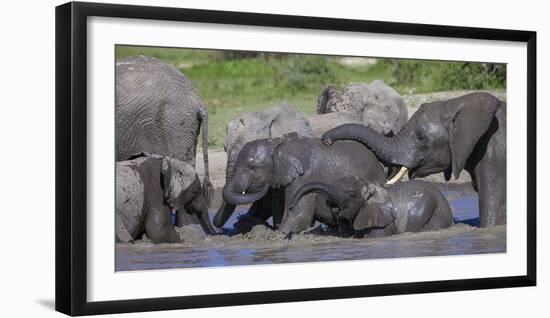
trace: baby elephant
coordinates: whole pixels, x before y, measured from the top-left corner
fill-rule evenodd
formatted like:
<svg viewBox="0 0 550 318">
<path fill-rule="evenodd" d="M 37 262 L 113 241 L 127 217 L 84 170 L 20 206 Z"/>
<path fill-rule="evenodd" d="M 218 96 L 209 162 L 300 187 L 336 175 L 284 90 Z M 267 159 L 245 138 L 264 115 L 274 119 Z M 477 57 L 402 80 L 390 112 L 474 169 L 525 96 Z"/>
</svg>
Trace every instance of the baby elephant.
<svg viewBox="0 0 550 318">
<path fill-rule="evenodd" d="M 291 206 L 296 205 L 301 197 L 309 193 L 319 193 L 334 207 L 333 212 L 340 228 L 353 228 L 359 236 L 376 237 L 387 236 L 407 232 L 417 232 L 435 230 L 450 227 L 453 223 L 453 218 L 451 210 L 447 201 L 440 191 L 433 185 L 425 181 L 415 180 L 404 182 L 389 186 L 382 185 L 377 183 L 366 183 L 355 176 L 348 176 L 340 179 L 333 185 L 317 182 L 306 184 L 299 189 L 291 201 Z"/>
<path fill-rule="evenodd" d="M 215 230 L 209 220 L 206 201 L 203 197 L 199 180 L 195 171 L 190 164 L 172 158 L 140 153 L 130 157 L 128 161 L 116 162 L 116 193 L 115 230 L 117 241 L 130 242 L 138 238 L 144 233 L 155 243 L 167 242 L 172 243 L 182 241 L 171 222 L 171 213 L 172 209 L 196 214 L 204 231 L 209 234 L 215 234 Z"/>
</svg>

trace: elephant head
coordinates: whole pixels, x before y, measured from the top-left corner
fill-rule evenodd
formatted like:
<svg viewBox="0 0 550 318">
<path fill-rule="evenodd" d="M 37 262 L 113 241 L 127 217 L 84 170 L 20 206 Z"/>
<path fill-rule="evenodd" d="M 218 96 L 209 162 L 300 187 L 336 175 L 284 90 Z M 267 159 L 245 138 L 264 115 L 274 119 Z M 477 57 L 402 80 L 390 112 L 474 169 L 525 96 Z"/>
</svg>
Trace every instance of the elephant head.
<svg viewBox="0 0 550 318">
<path fill-rule="evenodd" d="M 324 197 L 329 205 L 337 208 L 333 215 L 338 225 L 353 226 L 353 230 L 362 230 L 370 228 L 381 228 L 385 227 L 394 221 L 393 207 L 391 201 L 385 188 L 375 183 L 368 184 L 357 177 L 353 176 L 347 176 L 340 179 L 332 185 L 320 182 L 314 182 L 306 184 L 299 189 L 293 197 L 289 206 L 290 209 L 296 205 L 303 196 L 312 193 L 317 193 Z"/>
<path fill-rule="evenodd" d="M 444 172 L 445 178 L 449 180 L 452 174 L 458 178 L 472 152 L 480 139 L 487 132 L 491 125 L 500 102 L 496 97 L 486 93 L 474 93 L 445 101 L 440 101 L 424 104 L 417 111 L 396 135 L 392 137 L 386 137 L 367 127 L 355 124 L 347 124 L 333 129 L 324 134 L 322 138 L 324 143 L 328 145 L 337 140 L 356 140 L 368 146 L 384 164 L 391 166 L 402 166 L 398 178 L 408 171 L 409 178 L 422 177 L 435 173 Z M 388 183 L 396 182 L 395 178 Z"/>
<path fill-rule="evenodd" d="M 208 212 L 207 202 L 201 190 L 201 185 L 198 177 L 192 166 L 182 161 L 167 157 L 162 157 L 161 180 L 161 185 L 163 190 L 164 200 L 165 204 L 174 209 L 182 211 L 184 210 L 197 216 L 204 231 L 209 234 L 217 234 L 209 219 Z"/>
<path fill-rule="evenodd" d="M 282 138 L 266 139 L 255 140 L 246 144 L 239 153 L 236 161 L 231 179 L 227 181 L 222 193 L 224 200 L 231 205 L 248 204 L 258 200 L 265 196 L 270 189 L 284 188 L 296 178 L 304 173 L 310 165 L 309 161 L 310 151 L 308 146 L 304 145 L 298 149 L 293 146 L 285 147 L 287 141 L 291 138 L 298 138 L 298 134 L 289 134 Z M 224 224 L 231 215 L 233 210 L 228 209 L 219 211 L 215 219 L 216 226 Z"/>
<path fill-rule="evenodd" d="M 301 136 L 311 137 L 312 131 L 308 120 L 302 115 L 296 112 L 292 107 L 285 103 L 282 103 L 260 112 L 243 113 L 237 118 L 228 123 L 226 131 L 226 136 L 224 140 L 224 147 L 227 154 L 226 175 L 226 184 L 230 183 L 235 173 L 235 167 L 239 155 L 245 144 L 252 141 L 261 139 L 281 137 L 288 133 L 295 132 Z M 221 228 L 234 211 L 237 206 L 224 200 L 217 213 L 214 219 L 214 225 Z"/>
</svg>

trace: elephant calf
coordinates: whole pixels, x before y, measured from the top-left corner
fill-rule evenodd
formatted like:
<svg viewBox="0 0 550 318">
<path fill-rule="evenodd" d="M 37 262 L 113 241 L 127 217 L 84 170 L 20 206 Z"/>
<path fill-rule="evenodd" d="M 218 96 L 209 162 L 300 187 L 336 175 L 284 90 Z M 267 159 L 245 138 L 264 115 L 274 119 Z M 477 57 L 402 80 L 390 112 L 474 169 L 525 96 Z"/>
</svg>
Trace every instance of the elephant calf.
<svg viewBox="0 0 550 318">
<path fill-rule="evenodd" d="M 297 191 L 292 200 L 290 206 L 294 207 L 304 195 L 311 193 L 321 194 L 328 202 L 336 207 L 335 218 L 339 226 L 343 228 L 353 228 L 359 236 L 376 237 L 387 236 L 407 232 L 420 232 L 447 228 L 453 224 L 453 218 L 451 210 L 447 201 L 440 191 L 433 185 L 425 181 L 415 180 L 404 182 L 389 186 L 385 186 L 378 183 L 367 183 L 354 176 L 340 178 L 334 185 L 319 182 L 307 183 Z"/>
<path fill-rule="evenodd" d="M 117 241 L 130 242 L 138 238 L 144 233 L 155 243 L 167 242 L 172 243 L 181 241 L 171 221 L 171 210 L 175 209 L 196 214 L 205 232 L 209 234 L 215 234 L 215 230 L 209 221 L 206 201 L 202 194 L 200 183 L 195 171 L 191 165 L 173 158 L 142 153 L 129 157 L 129 160 L 116 163 L 116 191 L 115 232 Z"/>
</svg>

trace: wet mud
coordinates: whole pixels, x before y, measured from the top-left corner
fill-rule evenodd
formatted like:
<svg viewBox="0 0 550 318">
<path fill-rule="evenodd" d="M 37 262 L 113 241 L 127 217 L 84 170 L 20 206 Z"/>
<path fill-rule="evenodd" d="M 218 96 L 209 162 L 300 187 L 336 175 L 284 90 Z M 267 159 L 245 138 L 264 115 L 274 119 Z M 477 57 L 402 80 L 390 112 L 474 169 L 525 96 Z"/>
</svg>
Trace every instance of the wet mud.
<svg viewBox="0 0 550 318">
<path fill-rule="evenodd" d="M 197 224 L 177 229 L 184 242 L 176 244 L 154 244 L 146 239 L 131 243 L 116 243 L 115 271 L 222 266 L 331 261 L 409 257 L 495 253 L 506 253 L 506 225 L 489 228 L 479 228 L 475 226 L 479 224 L 477 201 L 477 194 L 467 187 L 455 186 L 441 189 L 451 204 L 456 224 L 447 229 L 437 231 L 417 233 L 407 233 L 384 238 L 345 238 L 323 234 L 322 230 L 313 234 L 295 234 L 290 238 L 261 225 L 256 226 L 247 234 L 207 236 Z M 247 212 L 242 208 L 226 223 L 230 226 L 224 230 L 229 233 L 238 215 Z M 211 216 L 216 212 L 212 209 Z"/>
</svg>

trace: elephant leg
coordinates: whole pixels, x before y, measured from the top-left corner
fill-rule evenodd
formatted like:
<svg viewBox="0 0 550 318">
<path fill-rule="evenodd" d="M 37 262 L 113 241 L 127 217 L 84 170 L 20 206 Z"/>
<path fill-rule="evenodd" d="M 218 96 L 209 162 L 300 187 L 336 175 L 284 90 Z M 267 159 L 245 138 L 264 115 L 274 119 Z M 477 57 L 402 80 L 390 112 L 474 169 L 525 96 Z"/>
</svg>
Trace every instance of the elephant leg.
<svg viewBox="0 0 550 318">
<path fill-rule="evenodd" d="M 325 200 L 322 196 L 316 195 L 315 196 L 315 219 L 322 223 L 331 226 L 337 225 L 333 214 L 330 207 L 326 204 L 326 198 Z"/>
<path fill-rule="evenodd" d="M 367 238 L 377 238 L 390 236 L 394 234 L 396 230 L 394 224 L 391 224 L 383 228 L 371 229 L 359 236 L 361 236 Z"/>
<path fill-rule="evenodd" d="M 198 218 L 195 214 L 191 214 L 187 212 L 185 208 L 182 207 L 177 210 L 176 215 L 176 220 L 175 225 L 178 227 L 183 227 L 184 225 L 195 224 L 200 224 L 200 222 Z"/>
<path fill-rule="evenodd" d="M 284 215 L 285 209 L 285 199 L 284 191 L 280 189 L 274 189 L 271 191 L 272 193 L 271 207 L 272 215 L 272 223 L 274 228 L 278 228 L 282 221 Z"/>
<path fill-rule="evenodd" d="M 250 231 L 254 226 L 258 225 L 262 225 L 269 226 L 267 221 L 271 216 L 271 195 L 269 191 L 263 198 L 254 202 L 246 214 L 240 216 L 238 220 L 234 225 L 234 227 L 238 233 L 246 233 Z"/>
<path fill-rule="evenodd" d="M 124 223 L 121 214 L 120 216 L 120 212 L 116 211 L 115 216 L 115 232 L 117 241 L 122 242 L 132 242 L 135 240 L 134 239 L 128 230 Z"/>
<path fill-rule="evenodd" d="M 285 207 L 285 211 L 279 230 L 286 234 L 293 233 L 299 233 L 306 230 L 312 226 L 314 220 L 315 210 L 315 195 L 309 195 L 303 197 L 294 207 L 291 211 L 287 208 L 289 207 Z"/>
<path fill-rule="evenodd" d="M 492 167 L 487 167 L 487 163 L 482 162 L 476 169 L 475 173 L 476 177 L 479 202 L 480 227 L 485 227 L 506 224 L 506 177 L 499 175 L 498 171 Z"/>
<path fill-rule="evenodd" d="M 174 243 L 181 242 L 181 240 L 173 225 L 172 224 L 170 214 L 171 213 L 170 209 L 161 207 L 162 208 L 153 208 L 148 211 L 145 222 L 145 231 L 148 237 L 155 243 Z"/>
<path fill-rule="evenodd" d="M 263 221 L 267 221 L 272 215 L 272 210 L 271 206 L 272 198 L 272 192 L 270 189 L 263 198 L 254 202 L 250 208 L 247 214 L 255 218 Z"/>
</svg>

